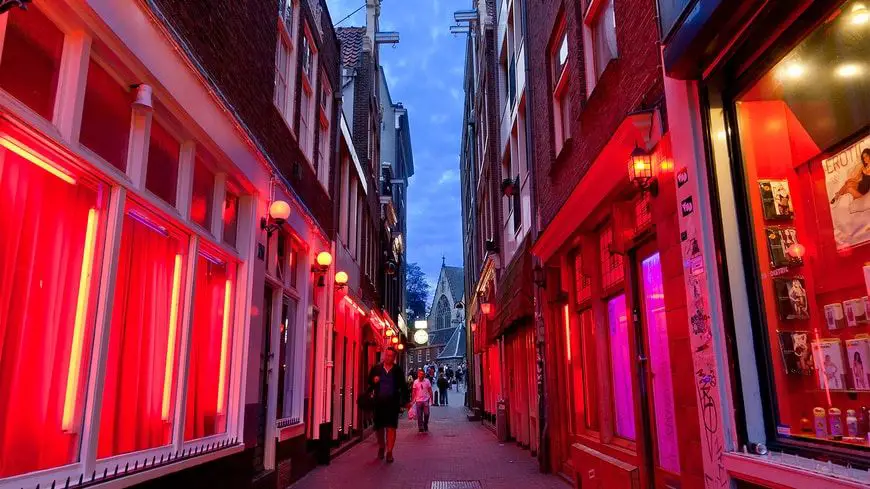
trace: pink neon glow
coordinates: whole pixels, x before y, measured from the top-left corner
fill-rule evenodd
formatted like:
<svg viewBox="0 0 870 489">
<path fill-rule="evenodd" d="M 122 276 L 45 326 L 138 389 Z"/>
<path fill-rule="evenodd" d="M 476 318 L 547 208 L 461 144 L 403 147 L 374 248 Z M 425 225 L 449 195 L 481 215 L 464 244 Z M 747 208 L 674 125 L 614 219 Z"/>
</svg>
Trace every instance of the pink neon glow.
<svg viewBox="0 0 870 489">
<path fill-rule="evenodd" d="M 611 299 L 607 305 L 612 373 L 612 381 L 617 435 L 633 441 L 636 437 L 634 404 L 633 400 L 632 367 L 630 352 L 630 338 L 628 326 L 628 315 L 625 295 L 620 295 Z"/>
<path fill-rule="evenodd" d="M 571 331 L 570 330 L 570 310 L 568 304 L 563 307 L 564 320 L 566 343 L 566 349 L 568 363 L 572 361 Z"/>
<path fill-rule="evenodd" d="M 162 417 L 163 421 L 169 421 L 172 394 L 173 376 L 179 307 L 181 279 L 182 255 L 176 255 L 174 264 L 171 301 L 169 331 L 166 358 L 166 367 L 164 379 L 162 406 Z"/>
<path fill-rule="evenodd" d="M 15 153 L 24 159 L 30 162 L 68 183 L 74 185 L 76 184 L 76 179 L 66 172 L 51 163 L 44 160 L 17 143 L 5 137 L 0 137 L 0 145 Z"/>
<path fill-rule="evenodd" d="M 76 401 L 78 393 L 84 336 L 84 330 L 89 300 L 90 286 L 93 264 L 95 239 L 97 220 L 96 209 L 91 208 L 88 213 L 83 259 L 79 282 L 78 295 L 71 348 L 62 421 L 62 430 L 70 432 L 74 431 Z"/>
<path fill-rule="evenodd" d="M 224 303 L 222 332 L 218 389 L 217 412 L 219 415 L 224 413 L 225 407 L 226 383 L 226 364 L 227 360 L 226 356 L 228 347 L 231 304 L 232 283 L 228 279 L 226 283 Z"/>
<path fill-rule="evenodd" d="M 674 402 L 674 395 L 669 351 L 668 330 L 660 255 L 656 253 L 641 262 L 644 297 L 644 312 L 648 338 L 650 366 L 653 374 L 652 379 L 653 402 L 659 465 L 674 473 L 680 473 L 679 450 Z"/>
</svg>

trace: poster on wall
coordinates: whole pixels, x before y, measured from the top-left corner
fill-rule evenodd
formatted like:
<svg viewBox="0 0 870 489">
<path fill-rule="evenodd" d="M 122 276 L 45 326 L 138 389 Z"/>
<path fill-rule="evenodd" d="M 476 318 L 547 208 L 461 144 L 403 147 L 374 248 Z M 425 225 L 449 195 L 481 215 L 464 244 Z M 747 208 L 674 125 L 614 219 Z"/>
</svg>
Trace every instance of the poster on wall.
<svg viewBox="0 0 870 489">
<path fill-rule="evenodd" d="M 786 266 L 803 264 L 802 259 L 799 254 L 795 252 L 795 246 L 799 244 L 797 240 L 797 236 L 795 228 L 790 227 L 776 228 L 771 227 L 766 229 L 769 254 L 772 267 L 776 268 Z"/>
<path fill-rule="evenodd" d="M 829 158 L 822 160 L 822 168 L 825 174 L 826 187 L 833 223 L 834 238 L 838 250 L 846 249 L 870 241 L 870 169 L 870 135 L 857 143 Z"/>
<path fill-rule="evenodd" d="M 847 361 L 850 366 L 852 385 L 855 390 L 870 390 L 870 364 L 867 363 L 870 361 L 870 338 L 866 337 L 850 339 L 846 341 L 847 355 Z"/>
<path fill-rule="evenodd" d="M 778 313 L 781 320 L 802 320 L 809 319 L 809 309 L 807 292 L 804 279 L 802 278 L 780 278 L 774 280 L 774 284 L 776 296 Z"/>
<path fill-rule="evenodd" d="M 814 361 L 818 372 L 819 387 L 824 390 L 841 390 L 845 389 L 845 380 L 846 372 L 844 367 L 842 346 L 839 339 L 824 339 L 812 343 L 812 349 Z"/>
<path fill-rule="evenodd" d="M 794 212 L 789 185 L 787 180 L 759 180 L 758 183 L 760 189 L 764 218 L 770 220 L 789 220 L 793 218 Z"/>
<path fill-rule="evenodd" d="M 792 332 L 784 331 L 777 332 L 779 338 L 780 348 L 785 368 L 787 374 L 800 375 L 811 375 L 814 369 L 812 354 L 810 349 L 809 334 L 807 331 L 796 331 Z"/>
</svg>

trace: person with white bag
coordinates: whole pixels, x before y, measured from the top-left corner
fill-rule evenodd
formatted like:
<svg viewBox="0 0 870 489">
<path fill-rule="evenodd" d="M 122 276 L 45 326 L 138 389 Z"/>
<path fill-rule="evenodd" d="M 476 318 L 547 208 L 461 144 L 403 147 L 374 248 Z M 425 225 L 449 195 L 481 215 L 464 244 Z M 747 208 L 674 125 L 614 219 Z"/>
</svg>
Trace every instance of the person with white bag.
<svg viewBox="0 0 870 489">
<path fill-rule="evenodd" d="M 417 378 L 414 382 L 412 388 L 412 396 L 413 408 L 409 413 L 409 419 L 412 420 L 416 418 L 419 432 L 428 432 L 428 426 L 430 414 L 430 405 L 433 395 L 433 391 L 431 383 L 425 376 L 423 369 L 419 369 L 417 373 Z"/>
</svg>

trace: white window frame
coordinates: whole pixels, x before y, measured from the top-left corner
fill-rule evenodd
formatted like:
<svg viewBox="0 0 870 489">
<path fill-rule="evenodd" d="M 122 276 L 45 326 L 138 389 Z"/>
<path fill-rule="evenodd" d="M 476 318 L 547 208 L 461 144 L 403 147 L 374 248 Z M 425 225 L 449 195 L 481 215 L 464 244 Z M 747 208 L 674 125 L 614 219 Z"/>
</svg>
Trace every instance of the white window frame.
<svg viewBox="0 0 870 489">
<path fill-rule="evenodd" d="M 241 237 L 255 232 L 254 198 L 239 192 L 238 250 L 223 243 L 221 218 L 229 175 L 216 168 L 210 230 L 189 219 L 189 211 L 195 153 L 200 146 L 182 126 L 178 135 L 180 149 L 175 206 L 169 204 L 145 189 L 150 128 L 153 122 L 153 111 L 133 106 L 126 167 L 121 171 L 78 143 L 90 57 L 95 57 L 110 73 L 127 72 L 125 60 L 114 66 L 92 51 L 93 40 L 79 20 L 73 17 L 60 18 L 52 9 L 41 10 L 65 35 L 53 119 L 47 121 L 0 88 L 0 110 L 15 115 L 15 121 L 4 121 L 0 128 L 27 127 L 39 131 L 47 144 L 67 148 L 81 173 L 99 181 L 105 186 L 108 202 L 105 215 L 100 225 L 105 225 L 103 247 L 92 277 L 98 292 L 93 334 L 95 339 L 88 357 L 83 360 L 84 404 L 76 462 L 0 479 L 0 487 L 48 487 L 81 477 L 88 483 L 95 472 L 98 482 L 103 473 L 112 474 L 116 466 L 140 464 L 148 458 L 148 471 L 141 473 L 139 481 L 153 480 L 165 474 L 243 451 L 243 445 L 230 445 L 242 435 L 243 383 L 246 351 L 244 347 L 250 305 L 244 291 L 250 289 L 253 248 Z M 177 346 L 179 358 L 171 440 L 168 445 L 97 459 L 99 433 L 98 410 L 102 402 L 102 383 L 105 379 L 109 332 L 112 325 L 111 304 L 117 278 L 117 263 L 112 264 L 121 244 L 122 225 L 129 201 L 148 207 L 189 239 L 182 302 L 184 306 Z M 186 395 L 196 262 L 202 251 L 218 256 L 235 269 L 232 300 L 232 335 L 229 339 L 231 353 L 227 358 L 229 374 L 226 380 L 227 424 L 225 432 L 189 441 L 184 441 Z M 151 460 L 193 450 L 202 453 L 161 467 L 151 468 Z M 9 15 L 0 17 L 0 51 L 6 32 Z M 185 118 L 167 109 L 166 114 L 174 122 Z M 122 484 L 131 480 L 119 477 L 109 484 Z M 218 166 L 232 165 L 230 159 L 222 158 Z M 225 442 L 226 448 L 209 451 Z M 155 90 L 154 98 L 159 101 L 162 94 Z"/>
<path fill-rule="evenodd" d="M 609 63 L 618 58 L 618 47 L 614 0 L 590 0 L 583 19 L 584 54 L 587 90 L 587 94 L 592 94 Z M 599 58 L 596 40 L 596 30 L 598 22 L 605 20 L 608 15 L 612 20 L 611 24 L 613 43 L 611 57 L 605 60 Z"/>
<path fill-rule="evenodd" d="M 555 38 L 556 42 L 550 49 L 550 70 L 553 77 L 554 85 L 552 98 L 555 153 L 559 155 L 571 136 L 570 119 L 570 96 L 569 92 L 570 70 L 570 52 L 567 23 L 566 19 L 563 17 L 555 31 L 559 34 Z M 564 51 L 564 61 L 560 61 L 563 54 Z"/>
<path fill-rule="evenodd" d="M 309 53 L 307 60 L 300 54 L 299 61 L 302 65 L 301 69 L 302 91 L 300 105 L 299 132 L 298 132 L 300 148 L 310 167 L 317 172 L 313 162 L 315 155 L 314 138 L 316 127 L 317 102 L 315 89 L 318 85 L 318 52 L 310 29 L 306 21 L 304 25 L 300 50 L 304 51 L 307 47 Z M 307 69 L 304 65 L 307 61 Z"/>
<path fill-rule="evenodd" d="M 329 195 L 329 187 L 328 182 L 330 170 L 330 163 L 332 154 L 331 147 L 332 120 L 333 94 L 332 88 L 329 84 L 329 79 L 325 76 L 325 72 L 321 70 L 319 88 L 320 98 L 318 110 L 319 115 L 317 127 L 319 135 L 316 159 L 316 169 L 318 180 Z"/>
<path fill-rule="evenodd" d="M 293 112 L 295 104 L 296 84 L 296 69 L 298 62 L 298 51 L 295 46 L 295 42 L 298 36 L 299 6 L 297 0 L 287 0 L 286 7 L 282 10 L 279 25 L 279 34 L 276 49 L 276 61 L 275 90 L 273 98 L 273 102 L 290 130 L 295 137 L 296 133 L 293 123 Z M 279 100 L 278 85 L 283 82 L 285 87 L 284 100 Z M 282 71 L 279 61 L 282 54 L 287 58 Z"/>
</svg>

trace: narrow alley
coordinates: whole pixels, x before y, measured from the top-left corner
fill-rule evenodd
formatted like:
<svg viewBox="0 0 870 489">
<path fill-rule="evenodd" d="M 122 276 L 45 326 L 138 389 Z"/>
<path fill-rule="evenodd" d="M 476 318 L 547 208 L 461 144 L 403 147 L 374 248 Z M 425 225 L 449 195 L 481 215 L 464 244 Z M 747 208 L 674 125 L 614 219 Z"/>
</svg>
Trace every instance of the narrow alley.
<svg viewBox="0 0 870 489">
<path fill-rule="evenodd" d="M 334 489 L 351 487 L 355 489 L 506 489 L 522 488 L 533 489 L 557 488 L 564 489 L 570 486 L 554 475 L 540 474 L 537 459 L 512 442 L 504 444 L 496 443 L 494 434 L 479 422 L 468 422 L 459 392 L 450 399 L 450 407 L 431 407 L 430 432 L 426 435 L 416 430 L 416 421 L 409 421 L 406 414 L 400 421 L 395 452 L 395 463 L 388 464 L 376 458 L 377 444 L 373 435 L 338 457 L 327 466 L 320 466 L 291 487 L 295 489 Z"/>
</svg>

